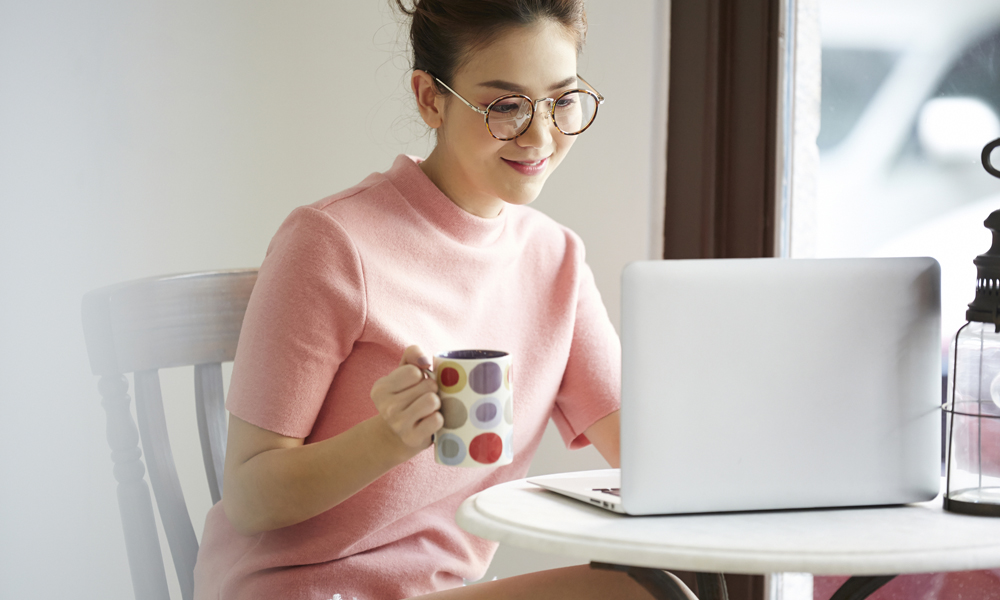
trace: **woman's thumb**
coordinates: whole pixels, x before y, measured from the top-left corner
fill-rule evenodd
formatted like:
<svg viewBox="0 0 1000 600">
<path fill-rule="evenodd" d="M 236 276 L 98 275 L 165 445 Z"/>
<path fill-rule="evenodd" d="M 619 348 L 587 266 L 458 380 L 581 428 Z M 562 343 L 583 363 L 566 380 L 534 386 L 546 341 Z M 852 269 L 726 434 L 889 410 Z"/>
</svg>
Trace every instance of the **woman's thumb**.
<svg viewBox="0 0 1000 600">
<path fill-rule="evenodd" d="M 411 345 L 405 349 L 401 360 L 400 365 L 411 364 L 423 369 L 429 369 L 433 364 L 431 359 L 428 354 L 421 349 L 419 345 Z"/>
</svg>

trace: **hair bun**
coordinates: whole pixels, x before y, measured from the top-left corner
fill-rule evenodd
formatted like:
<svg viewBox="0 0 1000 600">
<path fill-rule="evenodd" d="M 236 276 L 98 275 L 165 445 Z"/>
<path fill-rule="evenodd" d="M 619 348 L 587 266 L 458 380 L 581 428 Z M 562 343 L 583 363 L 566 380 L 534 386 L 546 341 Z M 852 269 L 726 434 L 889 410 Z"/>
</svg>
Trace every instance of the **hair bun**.
<svg viewBox="0 0 1000 600">
<path fill-rule="evenodd" d="M 557 22 L 573 33 L 577 43 L 577 52 L 581 51 L 586 37 L 587 25 L 583 0 L 412 0 L 412 7 L 408 9 L 403 0 L 390 0 L 401 12 L 411 18 L 409 40 L 412 51 L 411 68 L 432 73 L 446 83 L 451 82 L 456 68 L 470 52 L 491 42 L 507 28 L 530 25 L 544 19 Z"/>
</svg>

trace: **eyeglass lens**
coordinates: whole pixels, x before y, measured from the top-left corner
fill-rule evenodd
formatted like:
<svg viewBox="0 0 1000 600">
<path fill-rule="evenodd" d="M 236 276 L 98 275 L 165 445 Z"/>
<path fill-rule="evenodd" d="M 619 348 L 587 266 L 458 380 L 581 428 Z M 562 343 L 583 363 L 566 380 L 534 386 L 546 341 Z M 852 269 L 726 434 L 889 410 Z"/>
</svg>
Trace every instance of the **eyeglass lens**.
<svg viewBox="0 0 1000 600">
<path fill-rule="evenodd" d="M 512 139 L 522 134 L 530 124 L 532 113 L 532 103 L 525 98 L 513 96 L 499 100 L 490 107 L 487 123 L 492 134 L 499 139 Z M 594 96 L 585 92 L 574 91 L 562 95 L 553 101 L 555 126 L 563 133 L 570 135 L 580 133 L 590 125 L 596 114 L 598 103 Z M 539 107 L 540 113 L 548 108 L 543 105 Z"/>
</svg>

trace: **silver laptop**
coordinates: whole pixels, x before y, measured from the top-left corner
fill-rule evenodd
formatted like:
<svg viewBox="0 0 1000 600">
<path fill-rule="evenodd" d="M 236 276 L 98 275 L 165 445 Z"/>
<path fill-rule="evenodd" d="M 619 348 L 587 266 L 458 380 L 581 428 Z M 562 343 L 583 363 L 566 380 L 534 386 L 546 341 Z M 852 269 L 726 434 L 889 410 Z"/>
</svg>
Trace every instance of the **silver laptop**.
<svg viewBox="0 0 1000 600">
<path fill-rule="evenodd" d="M 872 258 L 866 259 L 741 259 L 646 261 L 629 264 L 623 272 L 621 337 L 623 347 L 620 481 L 618 470 L 533 478 L 528 481 L 604 508 L 635 515 L 903 504 L 933 499 L 940 488 L 941 382 L 940 266 L 932 258 Z"/>
</svg>

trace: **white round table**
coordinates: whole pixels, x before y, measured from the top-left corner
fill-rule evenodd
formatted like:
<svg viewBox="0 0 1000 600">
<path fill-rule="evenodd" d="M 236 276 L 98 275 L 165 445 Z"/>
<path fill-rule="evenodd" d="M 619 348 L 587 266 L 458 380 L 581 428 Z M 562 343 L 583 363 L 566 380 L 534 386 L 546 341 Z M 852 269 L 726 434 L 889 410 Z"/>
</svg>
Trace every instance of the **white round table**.
<svg viewBox="0 0 1000 600">
<path fill-rule="evenodd" d="M 459 508 L 455 519 L 463 529 L 478 536 L 512 545 L 601 563 L 702 572 L 761 574 L 780 572 L 805 572 L 824 575 L 887 575 L 1000 568 L 1000 519 L 969 516 L 943 512 L 940 499 L 924 503 L 887 507 L 637 517 L 617 514 L 550 492 L 519 479 L 488 489 L 469 497 Z"/>
</svg>

